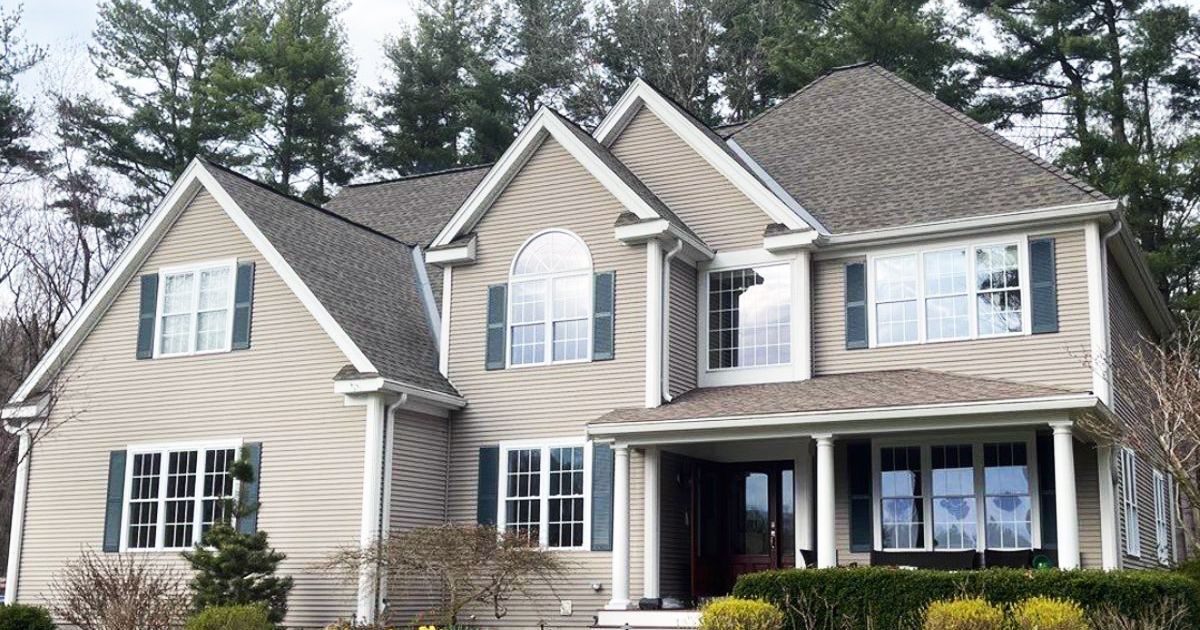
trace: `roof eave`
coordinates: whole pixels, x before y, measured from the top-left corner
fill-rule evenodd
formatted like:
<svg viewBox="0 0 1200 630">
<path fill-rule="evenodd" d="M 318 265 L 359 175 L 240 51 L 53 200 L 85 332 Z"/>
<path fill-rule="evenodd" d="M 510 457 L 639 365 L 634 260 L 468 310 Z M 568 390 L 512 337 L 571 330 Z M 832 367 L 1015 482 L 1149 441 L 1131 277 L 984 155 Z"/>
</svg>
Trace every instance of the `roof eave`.
<svg viewBox="0 0 1200 630">
<path fill-rule="evenodd" d="M 436 391 L 377 375 L 365 375 L 359 378 L 338 379 L 334 381 L 334 392 L 343 395 L 356 395 L 372 393 L 386 393 L 406 396 L 441 409 L 452 410 L 460 409 L 466 406 L 467 400 L 463 397 Z"/>
</svg>

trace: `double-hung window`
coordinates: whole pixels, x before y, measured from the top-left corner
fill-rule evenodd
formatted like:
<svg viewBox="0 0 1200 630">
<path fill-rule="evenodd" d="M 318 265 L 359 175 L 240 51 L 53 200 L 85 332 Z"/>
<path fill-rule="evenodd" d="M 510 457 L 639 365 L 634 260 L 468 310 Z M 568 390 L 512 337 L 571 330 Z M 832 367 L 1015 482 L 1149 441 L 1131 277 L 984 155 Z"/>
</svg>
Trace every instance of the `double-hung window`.
<svg viewBox="0 0 1200 630">
<path fill-rule="evenodd" d="M 173 356 L 230 350 L 233 313 L 235 261 L 228 261 L 184 268 L 163 269 L 160 273 L 161 290 L 158 303 L 156 348 L 158 356 Z"/>
<path fill-rule="evenodd" d="M 882 527 L 882 545 L 884 549 L 915 549 L 924 547 L 924 508 L 922 486 L 921 447 L 887 447 L 880 450 L 881 491 L 880 500 Z"/>
<path fill-rule="evenodd" d="M 935 549 L 954 550 L 975 549 L 977 545 L 977 519 L 973 448 L 969 445 L 934 445 L 931 450 L 934 544 Z"/>
<path fill-rule="evenodd" d="M 985 512 L 987 547 L 994 549 L 1020 549 L 1031 548 L 1033 539 L 1032 494 L 1028 448 L 1026 442 L 992 443 L 983 445 L 984 459 L 984 478 L 986 501 Z"/>
<path fill-rule="evenodd" d="M 1138 504 L 1137 471 L 1137 458 L 1135 452 L 1131 449 L 1125 447 L 1122 451 L 1122 464 L 1121 468 L 1123 501 L 1124 505 L 1125 553 L 1130 556 L 1141 557 L 1140 528 L 1140 513 Z"/>
<path fill-rule="evenodd" d="M 588 479 L 587 450 L 583 445 L 563 444 L 555 445 L 515 446 L 502 449 L 501 474 L 503 501 L 501 508 L 501 526 L 508 532 L 522 535 L 544 547 L 556 549 L 583 549 L 587 547 L 588 525 Z"/>
<path fill-rule="evenodd" d="M 709 272 L 707 278 L 708 310 L 707 335 L 707 365 L 709 370 L 777 365 L 791 363 L 791 266 L 785 262 L 759 266 Z"/>
<path fill-rule="evenodd" d="M 1170 559 L 1170 532 L 1168 511 L 1168 487 L 1166 479 L 1162 472 L 1155 470 L 1153 474 L 1156 541 L 1156 548 L 1158 560 L 1162 564 L 1167 564 Z"/>
<path fill-rule="evenodd" d="M 565 231 L 551 230 L 533 237 L 522 249 L 513 262 L 510 279 L 509 320 L 509 364 L 513 366 L 542 364 L 553 362 L 585 361 L 590 359 L 592 303 L 592 267 L 590 254 L 585 244 L 576 236 Z"/>
<path fill-rule="evenodd" d="M 1024 329 L 1023 241 L 994 244 L 961 246 L 872 256 L 869 270 L 870 286 L 872 343 L 876 346 L 953 340 L 1021 333 Z"/>
<path fill-rule="evenodd" d="M 232 516 L 227 511 L 236 489 L 231 467 L 237 456 L 237 444 L 229 444 L 199 447 L 150 447 L 130 449 L 127 463 L 124 547 L 131 550 L 159 550 L 188 548 L 200 542 L 201 536 L 217 523 L 225 521 Z"/>
</svg>

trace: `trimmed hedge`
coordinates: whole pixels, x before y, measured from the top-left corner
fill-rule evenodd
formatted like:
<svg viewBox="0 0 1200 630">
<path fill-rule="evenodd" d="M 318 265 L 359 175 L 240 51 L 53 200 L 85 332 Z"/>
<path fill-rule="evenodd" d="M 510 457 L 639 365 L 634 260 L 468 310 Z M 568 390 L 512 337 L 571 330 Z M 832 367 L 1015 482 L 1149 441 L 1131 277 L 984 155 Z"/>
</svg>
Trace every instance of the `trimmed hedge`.
<svg viewBox="0 0 1200 630">
<path fill-rule="evenodd" d="M 733 596 L 772 602 L 787 614 L 791 628 L 807 628 L 806 618 L 817 622 L 814 627 L 841 627 L 846 621 L 858 628 L 866 628 L 869 617 L 873 628 L 910 627 L 921 622 L 924 609 L 933 601 L 978 596 L 998 605 L 1010 605 L 1031 597 L 1042 596 L 1076 601 L 1087 611 L 1110 605 L 1129 617 L 1137 617 L 1168 599 L 1187 606 L 1192 627 L 1200 628 L 1200 590 L 1196 582 L 1184 576 L 1163 571 L 1029 571 L 1014 569 L 993 569 L 957 572 L 870 567 L 856 568 L 778 570 L 744 575 L 737 580 Z"/>
<path fill-rule="evenodd" d="M 0 605 L 0 630 L 55 630 L 55 626 L 48 611 L 41 607 L 18 604 L 11 605 Z"/>
<path fill-rule="evenodd" d="M 246 605 L 213 606 L 205 609 L 187 620 L 185 630 L 275 630 L 275 624 L 270 621 L 268 610 L 263 604 Z"/>
</svg>

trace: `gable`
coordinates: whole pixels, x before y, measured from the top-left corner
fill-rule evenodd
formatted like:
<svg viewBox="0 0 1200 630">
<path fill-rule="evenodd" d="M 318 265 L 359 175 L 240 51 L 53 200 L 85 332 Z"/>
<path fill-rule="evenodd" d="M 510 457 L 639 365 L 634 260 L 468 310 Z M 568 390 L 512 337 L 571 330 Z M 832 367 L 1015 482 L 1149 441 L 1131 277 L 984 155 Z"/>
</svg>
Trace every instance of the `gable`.
<svg viewBox="0 0 1200 630">
<path fill-rule="evenodd" d="M 709 245 L 718 250 L 726 250 L 761 247 L 764 229 L 774 221 L 715 168 L 674 132 L 648 107 L 639 106 L 637 111 L 612 143 L 611 148 L 615 155 Z"/>
</svg>

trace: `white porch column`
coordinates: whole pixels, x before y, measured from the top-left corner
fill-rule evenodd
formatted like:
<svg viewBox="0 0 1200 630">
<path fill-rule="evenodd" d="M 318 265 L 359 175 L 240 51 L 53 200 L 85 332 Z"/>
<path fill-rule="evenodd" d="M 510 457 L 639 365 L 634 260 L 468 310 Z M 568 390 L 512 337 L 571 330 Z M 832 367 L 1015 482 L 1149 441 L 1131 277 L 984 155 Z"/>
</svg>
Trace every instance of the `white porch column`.
<svg viewBox="0 0 1200 630">
<path fill-rule="evenodd" d="M 1101 547 L 1102 568 L 1106 571 L 1118 570 L 1120 566 L 1120 557 L 1117 523 L 1117 508 L 1113 475 L 1113 447 L 1109 445 L 1102 445 L 1097 447 L 1097 455 L 1100 513 Z"/>
<path fill-rule="evenodd" d="M 806 567 L 802 552 L 804 550 L 812 550 L 813 538 L 812 534 L 813 522 L 813 514 L 811 502 L 812 466 L 812 457 L 809 440 L 805 439 L 798 446 L 793 462 L 794 469 L 793 473 L 795 521 L 794 525 L 795 531 L 795 567 L 802 568 Z"/>
<path fill-rule="evenodd" d="M 17 433 L 19 439 L 18 452 L 18 465 L 15 482 L 14 502 L 12 507 L 8 562 L 4 594 L 6 604 L 17 603 L 18 591 L 18 584 L 23 536 L 26 498 L 29 474 L 29 459 L 31 440 L 29 429 L 25 428 Z"/>
<path fill-rule="evenodd" d="M 816 454 L 817 472 L 816 487 L 817 521 L 816 542 L 817 568 L 836 567 L 835 513 L 833 435 L 813 435 L 816 445 Z"/>
<path fill-rule="evenodd" d="M 645 449 L 643 461 L 644 510 L 643 523 L 643 550 L 644 554 L 643 567 L 643 597 L 649 599 L 661 598 L 660 589 L 660 479 L 661 453 L 657 447 L 651 446 Z"/>
<path fill-rule="evenodd" d="M 383 393 L 372 393 L 365 396 L 366 412 L 364 435 L 364 459 L 360 531 L 360 545 L 365 548 L 375 543 L 380 534 L 383 484 L 383 455 L 386 403 Z M 377 617 L 377 595 L 378 579 L 377 572 L 369 567 L 364 567 L 359 576 L 356 616 L 359 620 L 373 624 Z"/>
<path fill-rule="evenodd" d="M 614 462 L 613 525 L 612 566 L 612 596 L 608 604 L 607 609 L 624 610 L 630 607 L 629 587 L 630 567 L 630 515 L 629 492 L 630 467 L 628 446 L 623 444 L 613 444 Z"/>
<path fill-rule="evenodd" d="M 1073 451 L 1072 422 L 1056 422 L 1051 424 L 1053 431 L 1057 531 L 1058 563 L 1060 569 L 1078 569 L 1080 565 L 1078 514 L 1076 494 L 1076 481 Z"/>
</svg>

